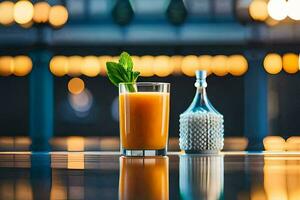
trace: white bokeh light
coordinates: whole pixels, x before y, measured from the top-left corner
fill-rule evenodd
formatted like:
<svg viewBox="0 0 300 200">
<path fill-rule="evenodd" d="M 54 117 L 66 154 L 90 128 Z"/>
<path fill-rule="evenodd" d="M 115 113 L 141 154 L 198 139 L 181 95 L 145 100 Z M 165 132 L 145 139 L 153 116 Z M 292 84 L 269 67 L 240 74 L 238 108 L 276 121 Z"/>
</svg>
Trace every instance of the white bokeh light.
<svg viewBox="0 0 300 200">
<path fill-rule="evenodd" d="M 300 0 L 289 0 L 287 3 L 287 12 L 289 17 L 294 20 L 300 20 Z"/>
<path fill-rule="evenodd" d="M 268 4 L 268 12 L 271 18 L 275 19 L 273 20 L 278 20 L 278 21 L 282 20 L 286 18 L 288 14 L 287 9 L 287 4 L 286 0 L 270 0 Z"/>
<path fill-rule="evenodd" d="M 75 94 L 75 95 L 70 93 L 69 96 L 69 102 L 72 108 L 75 112 L 77 116 L 82 117 L 86 117 L 88 114 L 93 104 L 93 97 L 89 90 L 85 89 L 84 91 L 79 94 Z"/>
</svg>

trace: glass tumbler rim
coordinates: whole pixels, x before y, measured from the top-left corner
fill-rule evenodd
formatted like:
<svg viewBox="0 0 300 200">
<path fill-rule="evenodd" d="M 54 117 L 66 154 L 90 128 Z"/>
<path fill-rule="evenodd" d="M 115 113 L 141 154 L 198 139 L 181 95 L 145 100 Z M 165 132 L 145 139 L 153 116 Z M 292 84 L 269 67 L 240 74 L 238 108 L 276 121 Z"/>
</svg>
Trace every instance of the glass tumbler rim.
<svg viewBox="0 0 300 200">
<path fill-rule="evenodd" d="M 123 85 L 131 85 L 133 84 L 139 86 L 146 86 L 161 85 L 171 85 L 170 83 L 164 82 L 123 82 L 118 84 L 120 85 L 118 86 Z"/>
</svg>

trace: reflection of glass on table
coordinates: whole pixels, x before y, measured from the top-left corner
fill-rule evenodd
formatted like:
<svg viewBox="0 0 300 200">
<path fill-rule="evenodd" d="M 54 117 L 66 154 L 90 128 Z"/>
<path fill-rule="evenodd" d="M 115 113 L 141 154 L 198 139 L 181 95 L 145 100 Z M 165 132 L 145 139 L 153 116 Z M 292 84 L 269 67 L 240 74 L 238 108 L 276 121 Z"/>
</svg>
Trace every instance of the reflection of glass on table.
<svg viewBox="0 0 300 200">
<path fill-rule="evenodd" d="M 169 165 L 169 161 L 168 157 L 149 157 L 145 158 L 137 157 L 120 157 L 120 166 L 119 189 L 119 199 L 122 200 L 169 200 L 169 171 L 168 169 Z"/>
<path fill-rule="evenodd" d="M 183 200 L 196 200 L 200 199 L 211 200 L 217 200 L 222 199 L 223 194 L 224 176 L 224 161 L 223 156 L 219 155 L 206 156 L 194 155 L 181 155 L 179 167 L 180 167 L 179 175 L 180 189 L 180 193 Z"/>
</svg>

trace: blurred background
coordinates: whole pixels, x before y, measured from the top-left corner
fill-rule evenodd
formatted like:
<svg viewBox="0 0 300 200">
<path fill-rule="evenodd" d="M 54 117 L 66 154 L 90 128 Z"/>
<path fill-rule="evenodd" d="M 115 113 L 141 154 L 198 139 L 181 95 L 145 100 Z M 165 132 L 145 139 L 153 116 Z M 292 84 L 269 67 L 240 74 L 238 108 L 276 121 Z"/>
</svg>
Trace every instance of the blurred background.
<svg viewBox="0 0 300 200">
<path fill-rule="evenodd" d="M 119 128 L 118 123 L 118 89 L 111 84 L 106 76 L 105 63 L 116 59 L 123 50 L 133 55 L 135 67 L 143 75 L 138 81 L 148 81 L 171 82 L 170 149 L 178 150 L 179 114 L 185 111 L 190 104 L 195 94 L 194 81 L 194 70 L 205 69 L 210 73 L 208 80 L 208 96 L 214 106 L 225 118 L 225 150 L 300 150 L 300 140 L 297 136 L 300 132 L 299 116 L 300 104 L 298 100 L 300 96 L 299 58 L 300 32 L 300 1 L 296 0 L 127 0 L 56 0 L 42 1 L 17 0 L 13 1 L 0 1 L 0 136 L 1 149 L 13 149 L 34 147 L 48 149 L 48 140 L 54 149 L 83 150 L 106 149 L 118 149 Z"/>
</svg>

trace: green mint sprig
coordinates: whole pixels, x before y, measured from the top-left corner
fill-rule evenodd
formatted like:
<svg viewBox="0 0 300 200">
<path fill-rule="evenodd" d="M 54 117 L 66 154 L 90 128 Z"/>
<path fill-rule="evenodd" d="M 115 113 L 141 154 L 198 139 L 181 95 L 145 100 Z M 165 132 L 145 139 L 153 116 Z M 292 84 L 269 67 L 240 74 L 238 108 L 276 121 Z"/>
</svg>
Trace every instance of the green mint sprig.
<svg viewBox="0 0 300 200">
<path fill-rule="evenodd" d="M 141 73 L 137 71 L 133 71 L 133 63 L 132 59 L 128 53 L 127 52 L 123 52 L 120 56 L 119 61 L 118 63 L 114 62 L 107 62 L 106 64 L 107 70 L 107 74 L 109 79 L 114 85 L 118 87 L 120 82 L 121 83 L 130 83 L 126 85 L 126 86 L 129 92 L 135 92 L 136 90 L 133 84 L 135 83 L 140 74 Z"/>
</svg>

